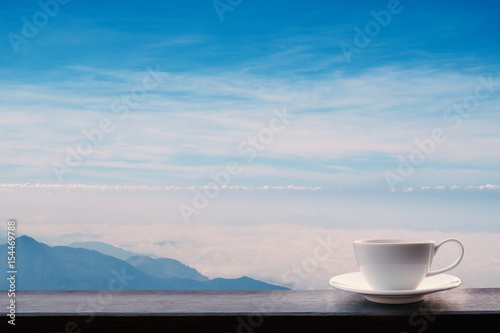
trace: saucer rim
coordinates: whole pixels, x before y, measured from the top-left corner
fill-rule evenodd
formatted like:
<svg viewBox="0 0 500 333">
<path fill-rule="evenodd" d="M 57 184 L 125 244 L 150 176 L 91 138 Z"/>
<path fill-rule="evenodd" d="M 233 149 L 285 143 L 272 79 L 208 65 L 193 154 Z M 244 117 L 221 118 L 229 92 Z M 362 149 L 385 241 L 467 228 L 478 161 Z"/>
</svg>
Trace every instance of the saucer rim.
<svg viewBox="0 0 500 333">
<path fill-rule="evenodd" d="M 361 272 L 357 272 L 345 273 L 332 277 L 329 281 L 330 286 L 337 289 L 341 290 L 365 295 L 386 296 L 393 296 L 416 295 L 423 295 L 455 288 L 461 285 L 462 283 L 461 279 L 453 275 L 441 273 L 435 276 L 446 276 L 455 280 L 435 287 L 422 289 L 408 290 L 381 290 L 367 289 L 356 287 L 352 285 L 347 285 L 344 283 L 340 283 L 333 281 L 342 276 L 348 276 L 346 275 L 355 276 L 353 275 L 359 276 L 363 279 Z"/>
</svg>

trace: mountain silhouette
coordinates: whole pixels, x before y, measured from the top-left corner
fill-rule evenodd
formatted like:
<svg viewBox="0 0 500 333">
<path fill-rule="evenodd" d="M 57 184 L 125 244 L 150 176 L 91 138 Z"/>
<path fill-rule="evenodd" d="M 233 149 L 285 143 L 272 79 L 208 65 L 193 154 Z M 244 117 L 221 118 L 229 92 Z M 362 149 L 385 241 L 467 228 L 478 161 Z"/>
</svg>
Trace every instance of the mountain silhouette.
<svg viewBox="0 0 500 333">
<path fill-rule="evenodd" d="M 134 256 L 127 259 L 126 262 L 148 274 L 160 278 L 172 278 L 176 277 L 181 278 L 187 278 L 198 281 L 208 281 L 209 279 L 201 274 L 195 269 L 183 264 L 175 259 L 163 258 L 154 259 L 147 256 Z"/>
<path fill-rule="evenodd" d="M 163 278 L 149 274 L 120 259 L 92 250 L 62 246 L 51 247 L 27 236 L 21 236 L 16 241 L 16 290 L 23 290 L 284 290 L 289 289 L 245 277 L 234 279 L 217 279 L 202 281 L 181 277 Z M 0 289 L 8 290 L 7 260 L 1 260 L 0 269 L 5 277 L 0 280 Z M 3 243 L 0 248 L 3 257 L 7 259 L 8 245 Z M 150 267 L 147 269 L 156 271 Z"/>
<path fill-rule="evenodd" d="M 136 253 L 122 249 L 123 248 L 116 247 L 106 243 L 98 241 L 88 241 L 86 242 L 78 242 L 72 243 L 66 246 L 77 248 L 83 248 L 91 250 L 94 250 L 106 255 L 112 256 L 119 259 L 124 260 L 137 255 Z"/>
<path fill-rule="evenodd" d="M 157 258 L 153 255 L 147 255 L 139 254 L 116 247 L 100 241 L 90 241 L 86 242 L 78 242 L 69 244 L 68 247 L 83 248 L 96 251 L 125 261 L 144 272 L 150 275 L 160 278 L 175 278 L 173 277 L 187 278 L 199 281 L 208 281 L 209 279 L 201 274 L 196 270 L 174 259 L 166 258 Z"/>
</svg>

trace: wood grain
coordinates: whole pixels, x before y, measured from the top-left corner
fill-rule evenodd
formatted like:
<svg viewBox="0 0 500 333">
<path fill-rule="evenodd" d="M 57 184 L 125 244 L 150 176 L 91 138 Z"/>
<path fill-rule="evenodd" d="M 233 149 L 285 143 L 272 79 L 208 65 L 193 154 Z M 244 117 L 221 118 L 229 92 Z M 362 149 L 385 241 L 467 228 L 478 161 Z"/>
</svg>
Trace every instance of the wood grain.
<svg viewBox="0 0 500 333">
<path fill-rule="evenodd" d="M 387 305 L 368 302 L 358 295 L 336 290 L 294 291 L 22 291 L 16 292 L 16 327 L 7 324 L 6 306 L 2 306 L 3 319 L 0 323 L 0 331 L 35 332 L 164 332 L 349 332 L 500 332 L 500 289 L 456 289 L 428 295 L 423 302 L 401 305 Z M 0 304 L 8 304 L 7 294 L 0 293 Z"/>
</svg>

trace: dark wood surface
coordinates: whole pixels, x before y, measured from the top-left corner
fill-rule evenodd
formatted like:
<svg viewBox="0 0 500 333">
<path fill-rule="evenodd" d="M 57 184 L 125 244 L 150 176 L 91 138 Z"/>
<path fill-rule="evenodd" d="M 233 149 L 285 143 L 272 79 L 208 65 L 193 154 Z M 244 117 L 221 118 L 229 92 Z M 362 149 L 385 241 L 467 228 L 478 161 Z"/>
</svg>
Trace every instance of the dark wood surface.
<svg viewBox="0 0 500 333">
<path fill-rule="evenodd" d="M 66 291 L 16 291 L 16 327 L 9 325 L 5 310 L 9 300 L 5 291 L 0 294 L 1 314 L 0 331 L 31 332 L 185 332 L 398 332 L 500 332 L 500 289 L 470 289 L 459 288 L 429 295 L 421 302 L 402 305 L 389 305 L 373 303 L 365 300 L 362 296 L 336 290 L 300 291 Z"/>
</svg>

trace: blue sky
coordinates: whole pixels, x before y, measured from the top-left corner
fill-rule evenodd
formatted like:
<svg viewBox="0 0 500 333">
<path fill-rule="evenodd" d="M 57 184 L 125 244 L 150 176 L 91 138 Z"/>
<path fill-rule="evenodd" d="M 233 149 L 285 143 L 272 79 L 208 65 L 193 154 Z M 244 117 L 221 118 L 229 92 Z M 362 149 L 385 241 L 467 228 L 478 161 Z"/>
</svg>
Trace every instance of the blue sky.
<svg viewBox="0 0 500 333">
<path fill-rule="evenodd" d="M 495 3 L 443 2 L 436 4 L 421 2 L 361 2 L 354 6 L 349 2 L 244 1 L 221 14 L 223 22 L 211 1 L 160 2 L 86 3 L 75 1 L 48 7 L 54 17 L 38 15 L 43 9 L 37 2 L 22 1 L 3 5 L 2 17 L 3 46 L 0 55 L 4 144 L 1 164 L 7 171 L 0 180 L 5 183 L 140 184 L 189 186 L 206 184 L 208 171 L 220 169 L 231 159 L 246 166 L 234 184 L 250 186 L 289 185 L 335 188 L 348 186 L 381 188 L 386 186 L 385 172 L 396 173 L 400 163 L 398 156 L 406 158 L 417 148 L 414 141 L 429 138 L 434 127 L 443 128 L 449 140 L 436 146 L 436 151 L 410 176 L 388 188 L 419 186 L 499 184 L 498 156 L 490 152 L 500 143 L 498 114 L 500 82 L 498 73 L 499 45 L 497 36 L 499 7 Z M 277 107 L 296 116 L 286 130 L 275 135 L 272 142 L 249 164 L 236 149 L 241 143 L 267 126 Z M 103 118 L 111 119 L 114 129 L 71 171 L 57 178 L 51 166 L 54 162 L 63 163 L 69 148 L 87 139 L 81 131 L 95 129 Z M 482 76 L 497 85 L 457 130 L 449 128 L 454 122 L 445 122 L 442 115 L 473 93 Z M 110 104 L 121 96 L 129 96 L 147 74 L 147 68 L 155 69 L 162 82 L 148 91 L 125 119 L 118 119 Z M 340 44 L 356 46 L 356 27 L 364 31 L 375 22 L 373 11 L 386 22 L 373 32 L 368 44 L 345 58 Z M 34 17 L 41 23 L 35 36 L 23 36 L 26 20 L 33 23 Z M 387 6 L 397 8 L 390 14 Z"/>
<path fill-rule="evenodd" d="M 0 183 L 8 184 L 58 184 L 175 186 L 185 188 L 210 184 L 210 173 L 224 170 L 227 163 L 235 160 L 242 170 L 231 178 L 229 186 L 266 187 L 294 186 L 309 189 L 373 191 L 425 191 L 441 185 L 447 190 L 498 190 L 500 157 L 495 152 L 500 143 L 500 93 L 498 22 L 500 7 L 494 2 L 430 2 L 416 1 L 346 2 L 247 1 L 235 2 L 187 1 L 113 2 L 47 1 L 45 7 L 32 0 L 4 3 L 2 12 L 0 65 L 2 150 Z M 271 123 L 279 125 L 280 131 L 269 131 Z M 103 120 L 108 127 L 106 134 L 100 127 Z M 285 121 L 275 115 L 289 113 Z M 440 141 L 432 137 L 438 129 Z M 88 153 L 70 154 L 80 149 Z M 251 137 L 260 140 L 252 146 Z"/>
<path fill-rule="evenodd" d="M 314 250 L 316 237 L 332 234 L 343 250 L 342 258 L 334 257 L 315 283 L 303 283 L 319 288 L 334 273 L 326 268 L 335 266 L 338 274 L 353 268 L 350 240 L 374 236 L 393 237 L 407 229 L 415 229 L 414 235 L 439 240 L 448 236 L 467 239 L 466 248 L 473 249 L 469 266 L 463 265 L 464 275 L 477 258 L 490 273 L 490 282 L 478 281 L 468 285 L 497 286 L 497 249 L 500 184 L 500 20 L 500 5 L 493 1 L 303 1 L 221 0 L 215 4 L 228 10 L 218 14 L 213 1 L 69 1 L 41 0 L 47 9 L 37 1 L 3 1 L 0 13 L 0 203 L 0 219 L 17 218 L 22 232 L 56 245 L 60 236 L 80 241 L 97 239 L 133 250 L 177 258 L 213 276 L 246 274 L 283 285 L 280 273 Z M 195 208 L 196 193 L 213 194 L 206 206 Z M 189 224 L 179 210 L 183 204 L 197 209 Z M 174 240 L 178 248 L 151 246 L 152 241 Z M 214 173 L 227 180 L 223 188 L 214 183 Z M 228 164 L 236 167 L 227 179 Z"/>
</svg>

